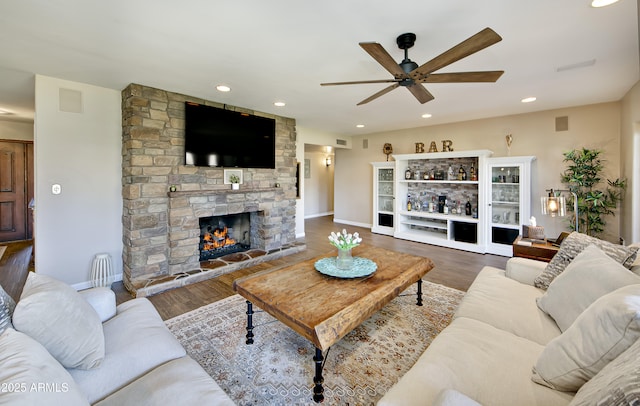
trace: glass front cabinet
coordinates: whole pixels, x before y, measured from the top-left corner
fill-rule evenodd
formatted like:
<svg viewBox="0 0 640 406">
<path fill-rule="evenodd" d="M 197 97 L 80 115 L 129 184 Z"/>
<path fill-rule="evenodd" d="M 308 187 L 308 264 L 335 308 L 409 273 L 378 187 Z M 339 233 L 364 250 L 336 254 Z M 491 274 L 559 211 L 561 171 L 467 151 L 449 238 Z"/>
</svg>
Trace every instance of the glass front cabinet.
<svg viewBox="0 0 640 406">
<path fill-rule="evenodd" d="M 531 215 L 531 177 L 532 167 L 535 157 L 529 156 L 505 157 L 487 159 L 488 175 L 486 179 L 488 186 L 488 214 L 487 219 L 488 223 L 486 241 L 487 241 L 486 252 L 499 255 L 512 256 L 512 243 L 521 232 L 523 224 L 527 224 Z"/>
<path fill-rule="evenodd" d="M 376 233 L 390 235 L 394 235 L 394 213 L 395 191 L 395 162 L 373 162 L 373 214 L 372 225 L 371 232 Z"/>
</svg>

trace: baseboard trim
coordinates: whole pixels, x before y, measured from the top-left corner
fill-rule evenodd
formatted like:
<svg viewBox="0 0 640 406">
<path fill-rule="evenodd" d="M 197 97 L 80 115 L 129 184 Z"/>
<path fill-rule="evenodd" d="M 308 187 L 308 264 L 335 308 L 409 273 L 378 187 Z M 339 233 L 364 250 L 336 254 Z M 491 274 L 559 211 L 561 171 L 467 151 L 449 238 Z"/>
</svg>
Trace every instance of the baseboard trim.
<svg viewBox="0 0 640 406">
<path fill-rule="evenodd" d="M 355 222 L 346 220 L 338 219 L 334 218 L 333 222 L 336 223 L 351 225 L 364 228 L 369 228 L 369 230 L 372 226 L 372 224 L 366 223 Z"/>
</svg>

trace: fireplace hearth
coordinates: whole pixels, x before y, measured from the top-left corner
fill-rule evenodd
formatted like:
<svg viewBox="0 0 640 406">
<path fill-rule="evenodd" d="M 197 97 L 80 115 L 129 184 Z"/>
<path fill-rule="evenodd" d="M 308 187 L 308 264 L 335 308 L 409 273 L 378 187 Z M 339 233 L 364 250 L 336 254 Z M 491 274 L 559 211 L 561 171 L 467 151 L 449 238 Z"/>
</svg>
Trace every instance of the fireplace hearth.
<svg viewBox="0 0 640 406">
<path fill-rule="evenodd" d="M 251 247 L 250 239 L 251 229 L 250 213 L 241 213 L 228 215 L 199 218 L 200 231 L 199 256 L 200 261 L 206 261 L 230 254 L 249 250 Z"/>
</svg>

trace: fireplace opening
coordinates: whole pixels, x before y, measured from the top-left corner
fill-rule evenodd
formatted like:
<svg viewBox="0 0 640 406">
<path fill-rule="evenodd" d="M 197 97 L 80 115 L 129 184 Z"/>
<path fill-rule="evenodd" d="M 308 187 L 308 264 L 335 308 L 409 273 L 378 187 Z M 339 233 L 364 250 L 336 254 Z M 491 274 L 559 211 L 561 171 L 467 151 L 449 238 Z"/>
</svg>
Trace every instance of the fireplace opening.
<svg viewBox="0 0 640 406">
<path fill-rule="evenodd" d="M 241 213 L 229 215 L 207 217 L 199 219 L 200 231 L 200 261 L 205 261 L 233 253 L 245 251 L 250 249 L 250 213 Z"/>
</svg>

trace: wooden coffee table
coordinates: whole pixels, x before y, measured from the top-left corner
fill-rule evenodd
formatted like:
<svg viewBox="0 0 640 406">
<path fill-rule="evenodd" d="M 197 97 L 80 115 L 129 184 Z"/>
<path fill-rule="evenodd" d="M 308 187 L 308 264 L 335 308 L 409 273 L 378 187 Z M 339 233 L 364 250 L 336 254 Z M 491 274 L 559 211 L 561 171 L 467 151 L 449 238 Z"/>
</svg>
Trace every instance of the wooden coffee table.
<svg viewBox="0 0 640 406">
<path fill-rule="evenodd" d="M 417 305 L 422 305 L 421 278 L 434 267 L 430 259 L 365 245 L 361 245 L 353 249 L 353 255 L 369 259 L 377 263 L 377 269 L 372 275 L 360 278 L 346 279 L 331 277 L 320 273 L 314 267 L 315 262 L 319 259 L 336 255 L 335 251 L 318 257 L 273 270 L 265 271 L 236 280 L 233 285 L 235 291 L 247 300 L 247 327 L 246 344 L 254 343 L 253 324 L 253 303 L 313 343 L 316 348 L 314 359 L 315 369 L 313 398 L 316 403 L 324 400 L 322 371 L 325 351 L 347 334 L 383 307 L 412 284 L 418 282 Z"/>
</svg>

